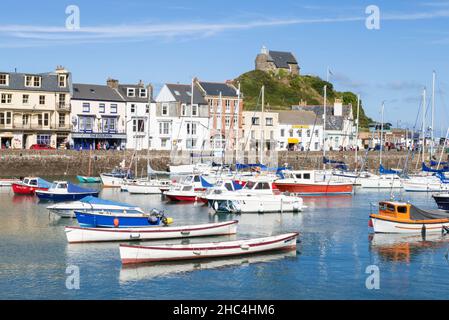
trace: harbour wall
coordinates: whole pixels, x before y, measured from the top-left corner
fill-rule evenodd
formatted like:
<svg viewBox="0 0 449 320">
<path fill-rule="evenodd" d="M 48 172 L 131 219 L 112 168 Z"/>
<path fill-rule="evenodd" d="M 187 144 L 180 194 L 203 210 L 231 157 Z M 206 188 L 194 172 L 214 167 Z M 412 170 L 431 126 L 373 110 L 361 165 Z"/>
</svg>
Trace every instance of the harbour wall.
<svg viewBox="0 0 449 320">
<path fill-rule="evenodd" d="M 112 150 L 79 151 L 71 150 L 0 150 L 0 177 L 45 176 L 61 176 L 88 175 L 90 158 L 91 176 L 97 176 L 102 172 L 107 172 L 120 165 L 123 160 L 128 167 L 132 159 L 132 169 L 138 176 L 145 175 L 147 163 L 147 150 L 135 153 L 131 150 L 122 151 Z M 289 152 L 276 152 L 270 159 L 267 155 L 264 159 L 271 160 L 270 165 L 277 165 L 281 166 L 286 163 L 296 169 L 322 169 L 322 152 L 303 152 L 299 151 Z M 385 168 L 403 168 L 408 156 L 408 169 L 410 173 L 421 169 L 419 155 L 413 155 L 404 151 L 389 150 L 383 153 L 382 162 Z M 171 155 L 169 151 L 149 151 L 150 164 L 154 170 L 167 171 L 169 163 L 177 162 L 182 163 L 189 163 L 189 154 L 179 155 Z M 365 168 L 374 172 L 379 166 L 379 152 L 371 151 L 366 155 L 365 151 L 360 151 L 358 158 L 358 169 L 365 159 Z M 355 153 L 348 151 L 333 151 L 326 154 L 329 159 L 346 162 L 350 169 L 355 168 Z M 251 163 L 258 161 L 251 157 L 244 155 L 245 161 Z M 445 153 L 442 161 L 447 161 L 448 157 Z M 135 168 L 135 158 L 137 158 L 137 172 Z M 234 162 L 228 158 L 227 163 Z"/>
</svg>

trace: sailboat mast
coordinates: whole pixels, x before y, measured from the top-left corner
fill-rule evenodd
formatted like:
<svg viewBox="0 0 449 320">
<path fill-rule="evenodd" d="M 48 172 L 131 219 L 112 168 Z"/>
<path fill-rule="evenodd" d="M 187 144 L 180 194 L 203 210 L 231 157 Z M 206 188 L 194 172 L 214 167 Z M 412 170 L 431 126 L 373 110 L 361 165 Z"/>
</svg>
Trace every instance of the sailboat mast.
<svg viewBox="0 0 449 320">
<path fill-rule="evenodd" d="M 358 93 L 357 98 L 357 122 L 356 133 L 356 137 L 355 142 L 356 140 L 355 147 L 355 171 L 357 171 L 358 155 L 358 146 L 359 128 L 359 118 L 360 100 L 360 96 Z"/>
<path fill-rule="evenodd" d="M 264 145 L 264 123 L 264 84 L 262 87 L 262 106 L 261 125 L 261 138 L 260 155 L 260 164 L 263 164 Z"/>
<path fill-rule="evenodd" d="M 190 115 L 190 128 L 189 132 L 190 138 L 190 164 L 194 163 L 193 162 L 193 156 L 192 158 L 193 150 L 193 111 L 194 93 L 194 80 L 192 77 L 191 84 L 191 88 Z"/>
<path fill-rule="evenodd" d="M 234 109 L 234 110 L 236 113 L 236 117 L 235 128 L 236 132 L 235 145 L 235 150 L 236 151 L 235 160 L 236 164 L 238 160 L 239 144 L 239 119 L 240 101 L 240 92 L 241 88 L 240 81 L 238 85 L 238 90 L 237 105 Z"/>
<path fill-rule="evenodd" d="M 435 81 L 436 75 L 435 71 L 433 71 L 432 82 L 432 103 L 431 122 L 431 146 L 430 155 L 431 159 L 434 153 L 434 123 L 435 103 Z"/>
<path fill-rule="evenodd" d="M 326 113 L 327 89 L 327 85 L 325 85 L 324 88 L 324 101 L 323 106 L 324 104 L 323 121 L 323 161 L 323 170 L 327 169 L 326 168 L 326 165 L 324 160 L 326 156 L 325 138 L 326 134 Z"/>
<path fill-rule="evenodd" d="M 423 93 L 423 109 L 422 128 L 422 160 L 424 163 L 425 159 L 425 132 L 426 114 L 426 88 L 424 88 Z"/>
<path fill-rule="evenodd" d="M 382 102 L 381 115 L 381 123 L 380 140 L 380 153 L 379 164 L 382 165 L 382 159 L 383 141 L 383 136 L 384 118 L 384 108 L 385 104 L 386 103 Z"/>
</svg>

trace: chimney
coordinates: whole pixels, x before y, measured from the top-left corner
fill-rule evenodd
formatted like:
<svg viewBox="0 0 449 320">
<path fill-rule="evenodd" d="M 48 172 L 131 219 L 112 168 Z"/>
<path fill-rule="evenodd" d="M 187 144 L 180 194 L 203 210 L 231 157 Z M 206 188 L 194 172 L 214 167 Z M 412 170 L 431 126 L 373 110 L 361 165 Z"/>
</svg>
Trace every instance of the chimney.
<svg viewBox="0 0 449 320">
<path fill-rule="evenodd" d="M 139 80 L 138 86 L 144 87 L 142 86 L 144 86 L 144 82 L 141 80 Z"/>
<path fill-rule="evenodd" d="M 342 100 L 340 99 L 335 99 L 334 106 L 334 115 L 337 116 L 342 116 L 343 114 L 343 107 Z"/>
<path fill-rule="evenodd" d="M 59 74 L 60 73 L 67 73 L 67 71 L 62 65 L 58 65 L 56 68 L 55 72 Z"/>
<path fill-rule="evenodd" d="M 149 101 L 153 100 L 153 86 L 150 84 L 148 84 L 146 88 L 147 88 L 148 97 Z"/>
<path fill-rule="evenodd" d="M 107 86 L 114 89 L 118 89 L 119 81 L 111 78 L 108 78 L 106 84 L 107 82 Z"/>
</svg>

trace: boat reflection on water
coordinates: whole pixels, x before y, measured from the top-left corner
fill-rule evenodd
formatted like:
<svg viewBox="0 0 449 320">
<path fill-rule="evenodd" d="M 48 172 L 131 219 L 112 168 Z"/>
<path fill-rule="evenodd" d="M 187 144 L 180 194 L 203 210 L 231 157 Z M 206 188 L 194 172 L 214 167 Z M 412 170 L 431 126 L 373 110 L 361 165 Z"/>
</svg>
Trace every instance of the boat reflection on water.
<svg viewBox="0 0 449 320">
<path fill-rule="evenodd" d="M 401 262 L 410 263 L 413 258 L 430 250 L 431 249 L 439 249 L 445 247 L 449 242 L 449 236 L 438 233 L 436 234 L 428 234 L 423 237 L 421 234 L 416 235 L 402 234 L 385 234 L 377 233 L 377 234 L 369 234 L 370 250 L 376 252 L 382 260 L 389 262 Z"/>
<path fill-rule="evenodd" d="M 305 212 L 313 209 L 320 208 L 348 208 L 352 207 L 352 195 L 333 195 L 331 196 L 303 196 L 304 205 L 308 207 L 303 211 Z"/>
<path fill-rule="evenodd" d="M 216 269 L 230 267 L 243 266 L 252 264 L 267 263 L 289 258 L 290 259 L 296 259 L 297 253 L 295 249 L 290 251 L 287 251 L 249 255 L 242 257 L 234 257 L 207 259 L 194 261 L 191 261 L 154 263 L 150 263 L 142 265 L 122 266 L 120 273 L 119 279 L 121 283 L 146 279 L 151 279 L 161 277 L 167 277 L 176 274 L 203 270 Z"/>
</svg>

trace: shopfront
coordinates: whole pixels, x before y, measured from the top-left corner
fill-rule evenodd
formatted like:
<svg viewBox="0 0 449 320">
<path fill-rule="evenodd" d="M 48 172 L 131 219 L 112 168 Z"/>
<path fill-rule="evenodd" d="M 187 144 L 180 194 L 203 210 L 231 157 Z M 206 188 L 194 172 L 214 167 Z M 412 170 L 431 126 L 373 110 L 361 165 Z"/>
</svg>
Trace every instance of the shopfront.
<svg viewBox="0 0 449 320">
<path fill-rule="evenodd" d="M 77 150 L 100 149 L 124 149 L 126 145 L 126 133 L 72 133 L 71 137 L 72 139 L 72 147 Z"/>
</svg>

